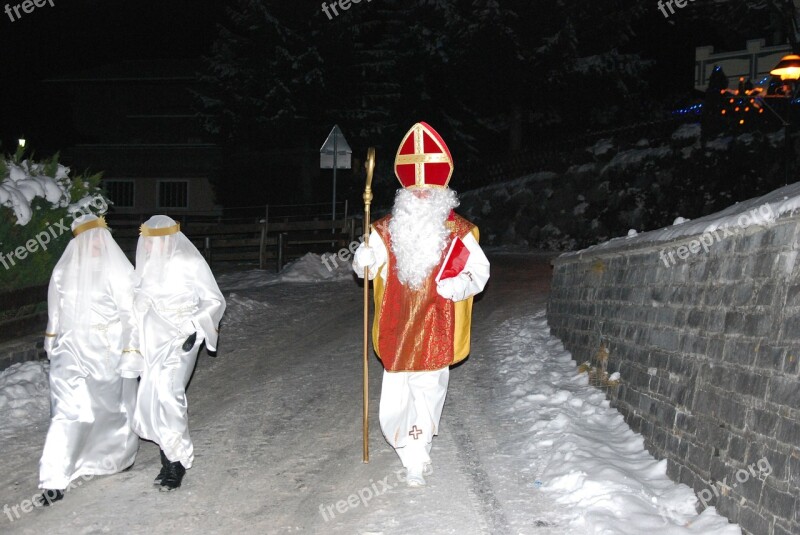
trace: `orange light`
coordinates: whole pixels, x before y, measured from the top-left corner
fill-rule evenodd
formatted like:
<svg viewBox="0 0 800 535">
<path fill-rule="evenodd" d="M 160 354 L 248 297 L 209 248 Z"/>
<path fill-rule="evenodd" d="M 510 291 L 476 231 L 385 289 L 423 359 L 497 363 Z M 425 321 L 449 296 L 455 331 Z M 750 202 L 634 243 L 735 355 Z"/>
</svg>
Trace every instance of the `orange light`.
<svg viewBox="0 0 800 535">
<path fill-rule="evenodd" d="M 721 112 L 722 115 L 725 115 L 726 114 L 726 110 L 723 109 Z"/>
<path fill-rule="evenodd" d="M 734 101 L 734 100 L 732 97 L 729 101 L 730 104 L 731 102 L 731 105 Z"/>
<path fill-rule="evenodd" d="M 744 120 L 743 119 L 739 121 L 739 123 L 740 125 L 744 124 Z"/>
<path fill-rule="evenodd" d="M 776 67 L 770 71 L 770 74 L 774 76 L 780 76 L 781 80 L 798 80 L 800 77 L 800 56 L 792 54 L 784 56 Z"/>
<path fill-rule="evenodd" d="M 762 109 L 759 109 L 759 113 L 763 113 L 764 111 L 763 107 Z"/>
<path fill-rule="evenodd" d="M 737 106 L 734 111 L 738 112 L 738 111 L 741 109 Z"/>
<path fill-rule="evenodd" d="M 750 111 L 750 110 L 749 106 L 744 108 L 746 109 L 743 111 L 748 112 Z"/>
</svg>

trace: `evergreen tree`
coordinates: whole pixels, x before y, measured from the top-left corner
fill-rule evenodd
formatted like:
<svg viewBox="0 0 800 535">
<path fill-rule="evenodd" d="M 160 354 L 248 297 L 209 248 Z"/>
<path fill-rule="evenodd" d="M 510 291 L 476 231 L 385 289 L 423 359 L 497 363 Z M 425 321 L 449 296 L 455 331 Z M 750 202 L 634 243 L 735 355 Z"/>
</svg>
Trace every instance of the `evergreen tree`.
<svg viewBox="0 0 800 535">
<path fill-rule="evenodd" d="M 219 36 L 206 60 L 208 70 L 201 79 L 207 89 L 199 95 L 206 129 L 227 144 L 243 144 L 249 146 L 280 145 L 305 131 L 319 117 L 323 91 L 322 59 L 309 37 L 308 26 L 303 17 L 285 3 L 256 0 L 236 0 L 226 9 L 228 20 L 219 26 Z"/>
</svg>

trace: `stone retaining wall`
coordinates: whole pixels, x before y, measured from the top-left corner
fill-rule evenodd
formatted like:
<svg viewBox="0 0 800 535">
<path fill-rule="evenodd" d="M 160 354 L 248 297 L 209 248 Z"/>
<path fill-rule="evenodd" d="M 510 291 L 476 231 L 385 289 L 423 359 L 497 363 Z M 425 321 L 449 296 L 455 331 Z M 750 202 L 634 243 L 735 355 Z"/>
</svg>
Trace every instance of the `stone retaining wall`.
<svg viewBox="0 0 800 535">
<path fill-rule="evenodd" d="M 714 244 L 704 248 L 698 234 L 662 241 L 642 235 L 630 240 L 622 239 L 555 259 L 548 318 L 552 333 L 559 337 L 578 363 L 590 361 L 600 380 L 604 380 L 611 400 L 634 430 L 641 433 L 651 454 L 668 460 L 668 475 L 692 487 L 706 505 L 715 505 L 720 513 L 740 524 L 746 534 L 785 535 L 800 533 L 800 382 L 798 362 L 800 355 L 800 264 L 797 260 L 800 236 L 800 216 L 778 217 L 771 225 L 746 227 L 729 236 L 712 235 Z M 618 382 L 603 374 L 620 373 Z"/>
</svg>

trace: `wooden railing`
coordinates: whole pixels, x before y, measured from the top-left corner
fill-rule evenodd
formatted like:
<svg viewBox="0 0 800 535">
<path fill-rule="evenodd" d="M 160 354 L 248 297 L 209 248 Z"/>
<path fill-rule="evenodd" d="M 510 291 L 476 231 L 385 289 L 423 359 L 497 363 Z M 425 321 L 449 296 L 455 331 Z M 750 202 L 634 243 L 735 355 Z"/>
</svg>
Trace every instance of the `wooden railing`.
<svg viewBox="0 0 800 535">
<path fill-rule="evenodd" d="M 211 266 L 222 263 L 230 263 L 267 269 L 273 266 L 278 272 L 288 262 L 310 252 L 332 251 L 349 245 L 360 232 L 360 221 L 353 218 L 343 218 L 335 221 L 327 220 L 293 221 L 284 220 L 270 221 L 263 219 L 259 222 L 247 224 L 236 224 L 193 222 L 189 221 L 180 227 L 182 231 L 204 255 Z M 115 228 L 112 222 L 114 238 L 133 262 L 139 232 L 137 228 Z"/>
</svg>

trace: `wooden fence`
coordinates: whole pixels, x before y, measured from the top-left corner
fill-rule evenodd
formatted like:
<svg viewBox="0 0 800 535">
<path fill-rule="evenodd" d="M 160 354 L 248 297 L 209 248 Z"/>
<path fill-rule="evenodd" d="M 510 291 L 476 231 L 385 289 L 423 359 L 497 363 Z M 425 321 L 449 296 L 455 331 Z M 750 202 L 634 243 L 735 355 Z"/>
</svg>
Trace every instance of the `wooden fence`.
<svg viewBox="0 0 800 535">
<path fill-rule="evenodd" d="M 212 267 L 225 263 L 236 265 L 248 265 L 262 269 L 274 268 L 278 272 L 288 262 L 310 252 L 327 252 L 346 247 L 361 233 L 361 220 L 350 217 L 334 221 L 319 219 L 305 221 L 275 220 L 271 221 L 266 218 L 254 223 L 242 223 L 230 224 L 187 221 L 181 225 L 181 230 L 203 254 Z M 113 230 L 114 238 L 126 254 L 133 260 L 139 233 L 138 228 L 118 228 L 110 218 L 109 223 Z"/>
</svg>

